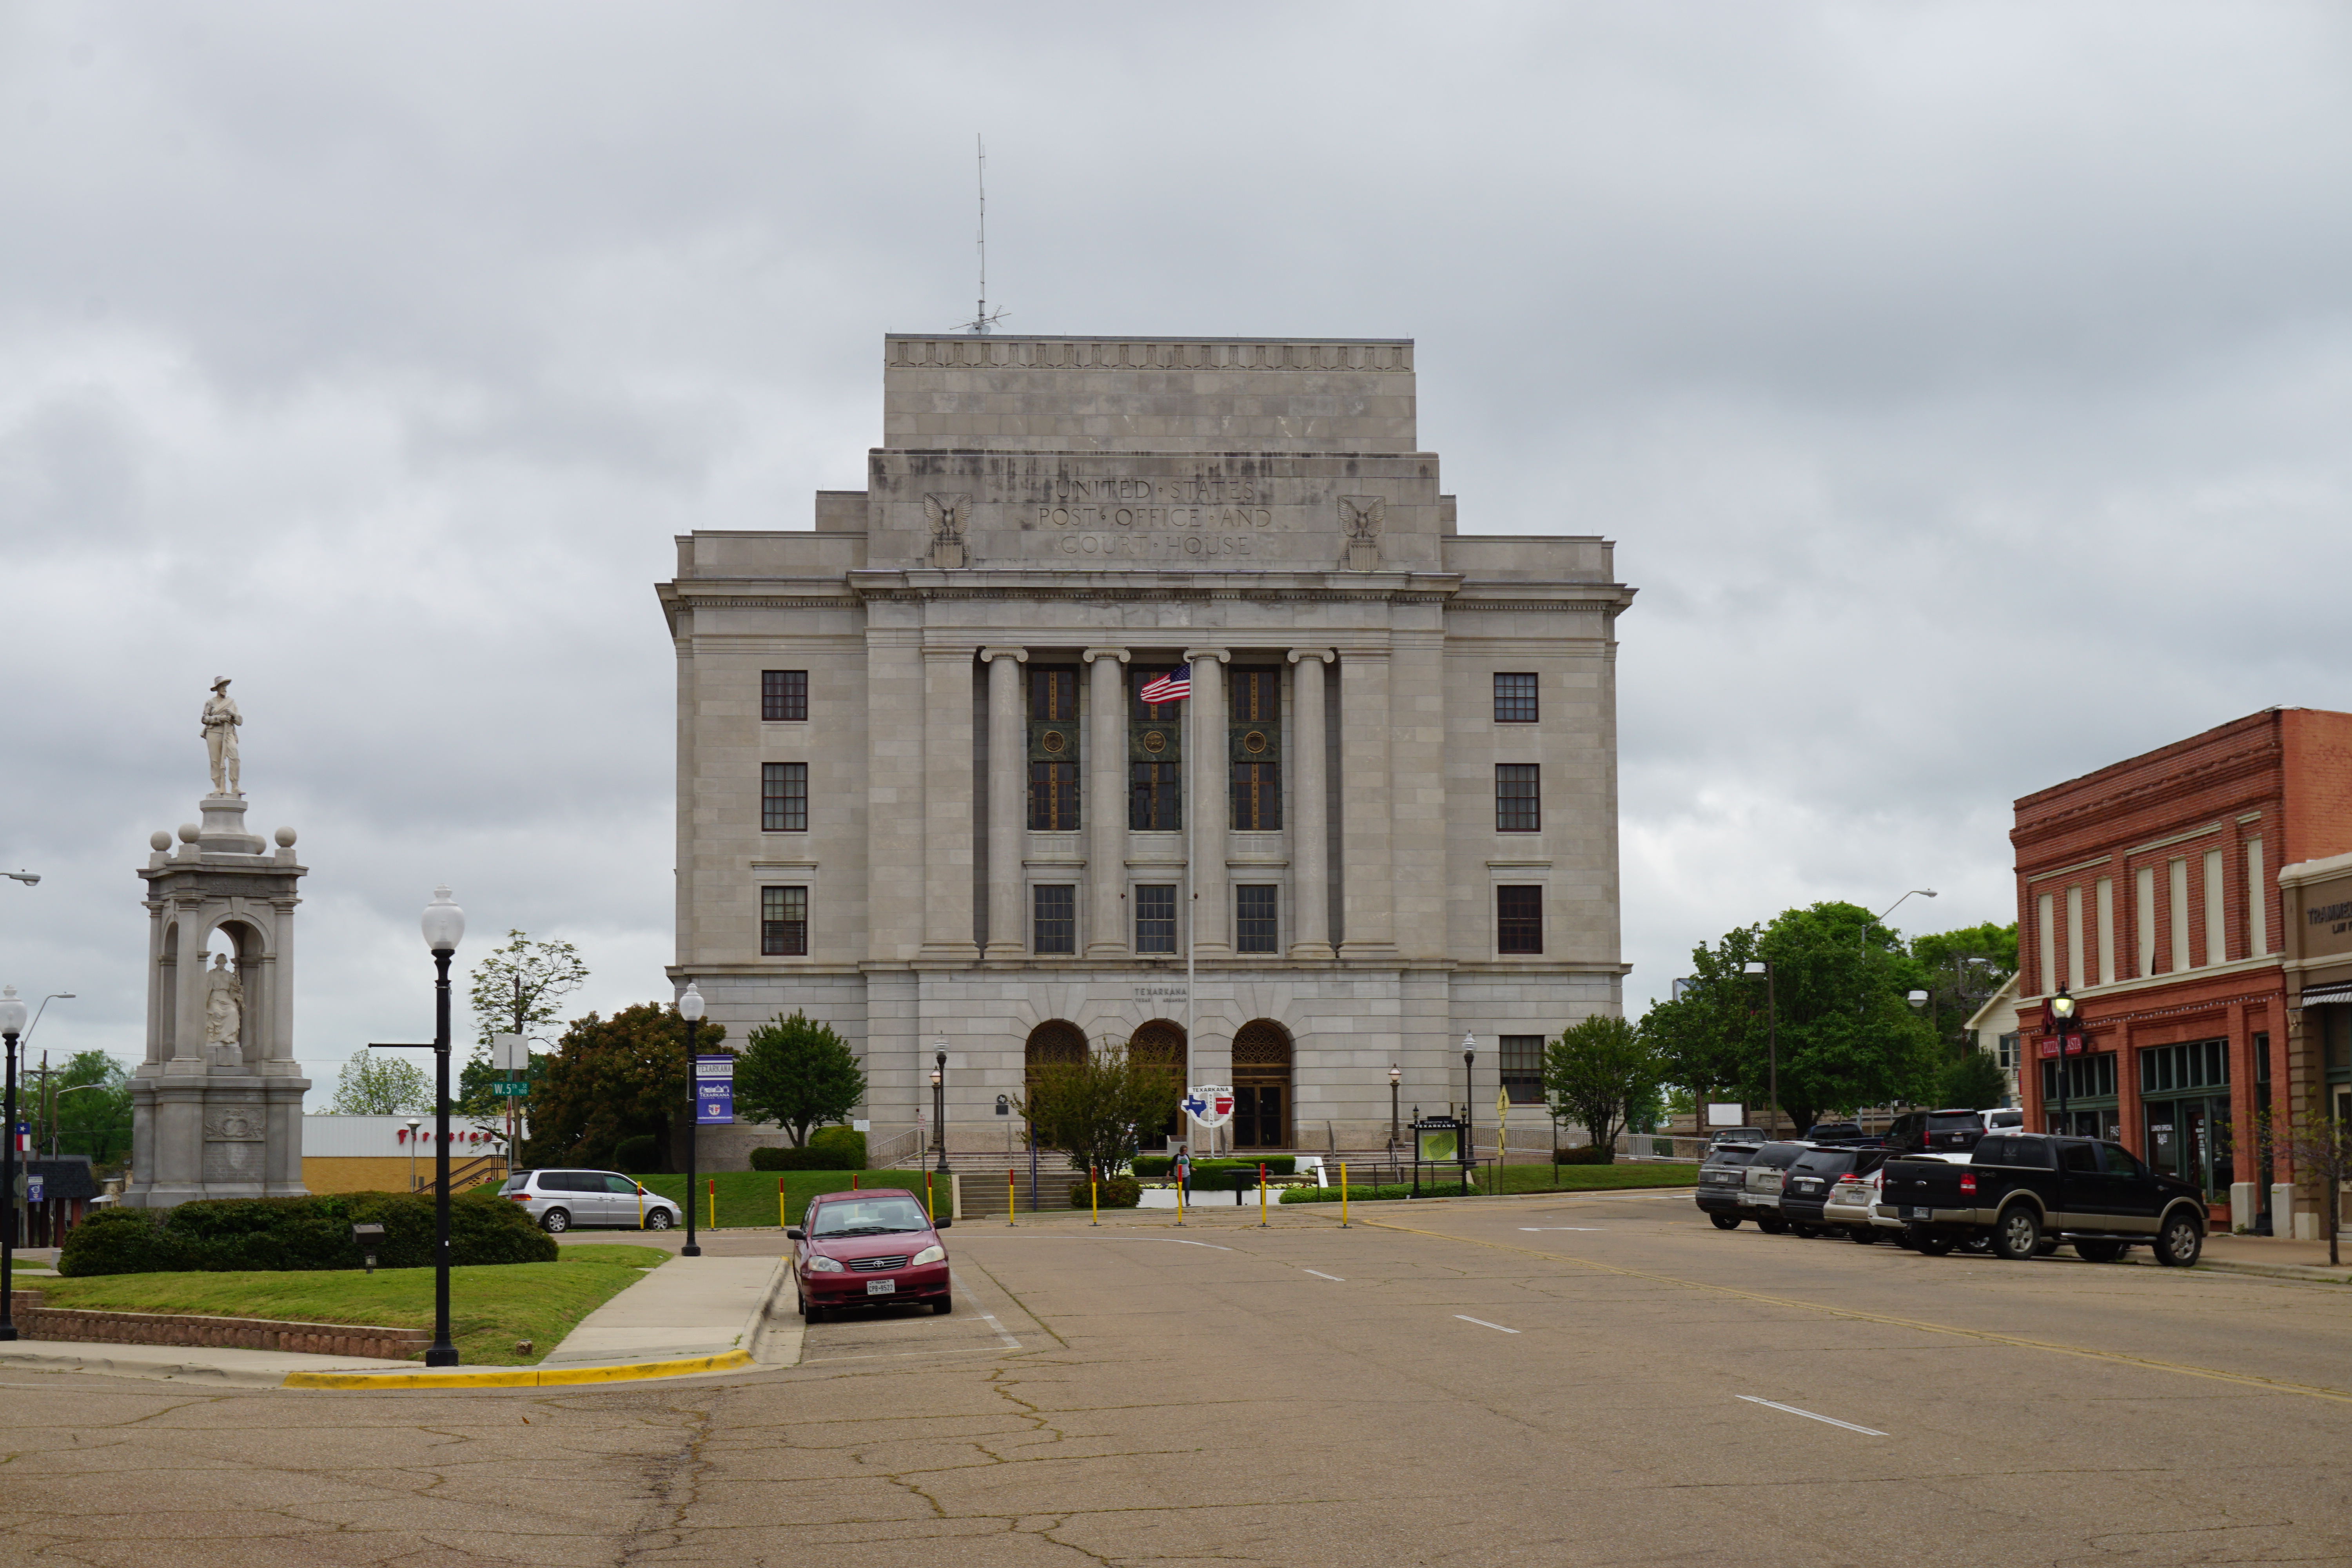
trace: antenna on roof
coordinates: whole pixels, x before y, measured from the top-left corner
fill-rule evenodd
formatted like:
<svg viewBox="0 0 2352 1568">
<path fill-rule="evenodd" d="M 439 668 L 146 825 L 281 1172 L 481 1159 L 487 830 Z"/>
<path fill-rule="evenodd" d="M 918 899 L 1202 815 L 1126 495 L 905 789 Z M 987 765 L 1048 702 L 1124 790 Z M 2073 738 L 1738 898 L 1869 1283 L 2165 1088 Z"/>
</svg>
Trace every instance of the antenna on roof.
<svg viewBox="0 0 2352 1568">
<path fill-rule="evenodd" d="M 992 313 L 988 310 L 986 303 L 985 231 L 985 142 L 976 134 L 978 167 L 979 225 L 977 245 L 979 262 L 979 295 L 975 315 L 972 320 L 950 330 L 961 332 L 989 333 L 996 322 L 1010 313 L 1002 310 Z"/>
</svg>

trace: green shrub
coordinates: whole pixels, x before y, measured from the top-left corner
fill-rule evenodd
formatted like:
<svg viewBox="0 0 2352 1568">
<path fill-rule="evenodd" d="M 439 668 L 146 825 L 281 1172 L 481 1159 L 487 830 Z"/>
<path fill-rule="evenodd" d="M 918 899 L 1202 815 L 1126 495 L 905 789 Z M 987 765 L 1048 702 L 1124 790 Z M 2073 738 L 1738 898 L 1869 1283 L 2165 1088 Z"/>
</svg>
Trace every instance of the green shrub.
<svg viewBox="0 0 2352 1568">
<path fill-rule="evenodd" d="M 614 1146 L 613 1163 L 622 1172 L 633 1173 L 653 1173 L 658 1156 L 658 1141 L 652 1133 L 639 1133 L 622 1138 Z"/>
<path fill-rule="evenodd" d="M 380 1268 L 423 1268 L 433 1264 L 436 1205 L 428 1194 L 356 1193 L 276 1198 L 194 1201 L 167 1210 L 109 1208 L 71 1230 L 58 1258 L 60 1275 L 85 1276 L 173 1271 L 304 1271 L 362 1268 L 365 1255 L 350 1235 L 352 1223 L 381 1223 L 385 1233 L 372 1243 Z M 451 1205 L 452 1264 L 459 1266 L 557 1260 L 559 1249 L 521 1208 L 484 1186 L 454 1196 Z"/>
<path fill-rule="evenodd" d="M 847 1160 L 847 1163 L 824 1168 L 864 1170 L 867 1157 L 867 1139 L 866 1134 L 847 1126 L 835 1125 L 818 1128 L 808 1135 L 807 1147 L 813 1150 L 835 1151 Z"/>
<path fill-rule="evenodd" d="M 838 1148 L 763 1146 L 752 1149 L 750 1158 L 751 1169 L 763 1172 L 806 1171 L 855 1171 L 863 1169 L 863 1162 L 855 1158 L 853 1152 Z"/>
<path fill-rule="evenodd" d="M 1239 1157 L 1194 1160 L 1192 1168 L 1195 1185 L 1201 1185 L 1204 1173 L 1246 1168 L 1254 1177 L 1261 1163 L 1268 1176 L 1297 1174 L 1297 1158 L 1293 1156 L 1270 1156 L 1262 1161 Z M 1172 1173 L 1173 1157 L 1165 1155 L 1138 1156 L 1132 1163 L 1132 1173 L 1143 1179 L 1166 1179 Z M 1208 1190 L 1233 1190 L 1227 1186 L 1213 1186 Z"/>
<path fill-rule="evenodd" d="M 1554 1163 L 1559 1165 L 1606 1165 L 1614 1163 L 1614 1143 L 1595 1143 L 1574 1148 L 1564 1148 L 1555 1151 Z"/>
<path fill-rule="evenodd" d="M 1072 1182 L 1070 1188 L 1070 1206 L 1074 1209 L 1087 1210 L 1097 1201 L 1090 1192 L 1090 1185 L 1098 1187 L 1098 1202 L 1101 1208 L 1135 1208 L 1140 1205 L 1142 1189 L 1140 1182 L 1132 1175 L 1119 1175 L 1094 1184 L 1083 1180 Z"/>
<path fill-rule="evenodd" d="M 1409 1198 L 1414 1190 L 1409 1183 L 1373 1186 L 1351 1185 L 1347 1195 L 1351 1202 L 1377 1201 Z M 1338 1203 L 1341 1197 L 1340 1189 L 1335 1185 L 1328 1188 L 1295 1187 L 1285 1190 L 1278 1200 L 1284 1204 Z M 1423 1182 L 1423 1195 L 1445 1195 L 1431 1183 Z"/>
<path fill-rule="evenodd" d="M 1139 1156 L 1132 1161 L 1131 1168 L 1133 1175 L 1144 1179 L 1162 1179 L 1168 1176 L 1172 1166 L 1173 1157 L 1166 1155 Z"/>
</svg>

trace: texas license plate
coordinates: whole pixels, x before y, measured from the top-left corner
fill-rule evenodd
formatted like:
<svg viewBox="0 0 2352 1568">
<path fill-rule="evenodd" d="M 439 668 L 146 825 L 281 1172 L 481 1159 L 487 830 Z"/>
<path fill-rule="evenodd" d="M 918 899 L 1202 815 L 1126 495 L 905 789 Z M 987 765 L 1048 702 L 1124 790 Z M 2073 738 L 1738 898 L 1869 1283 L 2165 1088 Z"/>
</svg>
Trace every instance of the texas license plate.
<svg viewBox="0 0 2352 1568">
<path fill-rule="evenodd" d="M 1934 1213 L 1931 1207 L 1912 1206 L 1904 1211 L 1906 1218 L 1916 1220 L 1931 1220 Z"/>
<path fill-rule="evenodd" d="M 866 1293 L 870 1296 L 877 1296 L 895 1294 L 896 1280 L 887 1279 L 866 1281 Z"/>
</svg>

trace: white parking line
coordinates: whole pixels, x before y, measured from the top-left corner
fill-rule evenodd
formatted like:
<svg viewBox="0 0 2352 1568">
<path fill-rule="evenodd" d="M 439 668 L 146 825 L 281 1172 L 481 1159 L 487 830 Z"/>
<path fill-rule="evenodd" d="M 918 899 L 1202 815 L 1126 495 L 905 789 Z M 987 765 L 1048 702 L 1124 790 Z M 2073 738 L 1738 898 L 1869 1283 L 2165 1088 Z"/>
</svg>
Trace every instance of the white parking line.
<svg viewBox="0 0 2352 1568">
<path fill-rule="evenodd" d="M 1519 1229 L 1524 1232 L 1560 1231 L 1592 1233 L 1602 1233 L 1606 1227 L 1559 1226 L 1520 1226 Z"/>
<path fill-rule="evenodd" d="M 956 1279 L 955 1286 L 979 1312 L 980 1316 L 997 1334 L 1002 1342 L 1007 1348 L 1017 1350 L 1022 1348 L 1020 1342 L 1007 1331 L 996 1317 L 983 1309 L 978 1298 L 961 1279 Z"/>
<path fill-rule="evenodd" d="M 1333 1276 L 1310 1268 L 1307 1268 L 1302 1270 L 1314 1276 L 1336 1282 L 1346 1282 L 1341 1277 Z"/>
<path fill-rule="evenodd" d="M 1508 1334 L 1518 1334 L 1520 1331 L 1461 1314 L 1454 1314 L 1458 1320 L 1467 1321 Z"/>
<path fill-rule="evenodd" d="M 1887 1436 L 1886 1433 L 1755 1396 L 1740 1395 L 1736 1397 L 1741 1400 L 1811 1419 L 1864 1435 L 1876 1436 Z"/>
</svg>

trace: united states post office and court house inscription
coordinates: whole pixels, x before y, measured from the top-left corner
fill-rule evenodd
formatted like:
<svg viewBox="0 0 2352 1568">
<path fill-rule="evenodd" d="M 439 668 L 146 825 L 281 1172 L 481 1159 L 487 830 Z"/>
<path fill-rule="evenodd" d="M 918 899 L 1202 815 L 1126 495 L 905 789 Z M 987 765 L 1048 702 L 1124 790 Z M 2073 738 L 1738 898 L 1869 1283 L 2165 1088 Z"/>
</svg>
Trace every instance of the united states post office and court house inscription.
<svg viewBox="0 0 2352 1568">
<path fill-rule="evenodd" d="M 1412 342 L 891 336 L 883 341 L 883 443 L 866 454 L 864 489 L 819 492 L 813 526 L 687 535 L 661 597 L 678 656 L 677 963 L 734 1033 L 796 1007 L 834 1026 L 865 1059 L 877 1137 L 928 1119 L 933 1058 L 945 1042 L 950 1143 L 1000 1151 L 1009 1137 L 994 1109 L 1040 1058 L 1128 1039 L 1245 1092 L 1244 1146 L 1384 1143 L 1393 1063 L 1405 1104 L 1440 1110 L 1463 1100 L 1462 1036 L 1481 1040 L 1475 1089 L 1487 1127 L 1507 1050 L 1620 1005 L 1613 620 L 1632 601 L 1599 534 L 1462 533 L 1435 454 L 1419 449 Z M 1140 706 L 1140 682 L 1189 662 L 1192 711 Z M 1197 973 L 1185 1035 L 1188 938 Z"/>
</svg>

